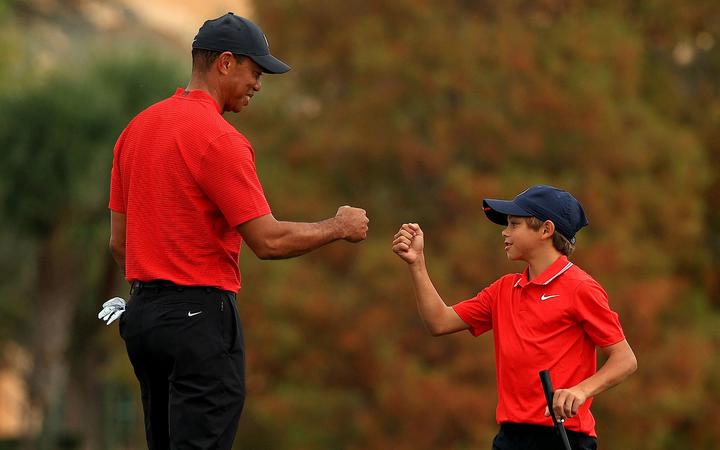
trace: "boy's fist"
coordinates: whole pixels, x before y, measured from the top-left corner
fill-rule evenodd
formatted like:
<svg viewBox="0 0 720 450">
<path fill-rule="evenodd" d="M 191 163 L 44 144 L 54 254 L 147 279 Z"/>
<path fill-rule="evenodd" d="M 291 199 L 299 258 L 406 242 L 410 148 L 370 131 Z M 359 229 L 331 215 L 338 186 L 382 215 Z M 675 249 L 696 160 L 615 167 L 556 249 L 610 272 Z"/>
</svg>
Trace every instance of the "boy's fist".
<svg viewBox="0 0 720 450">
<path fill-rule="evenodd" d="M 423 253 L 424 243 L 423 233 L 418 224 L 414 223 L 403 224 L 394 237 L 392 245 L 392 250 L 408 264 L 414 264 Z"/>
</svg>

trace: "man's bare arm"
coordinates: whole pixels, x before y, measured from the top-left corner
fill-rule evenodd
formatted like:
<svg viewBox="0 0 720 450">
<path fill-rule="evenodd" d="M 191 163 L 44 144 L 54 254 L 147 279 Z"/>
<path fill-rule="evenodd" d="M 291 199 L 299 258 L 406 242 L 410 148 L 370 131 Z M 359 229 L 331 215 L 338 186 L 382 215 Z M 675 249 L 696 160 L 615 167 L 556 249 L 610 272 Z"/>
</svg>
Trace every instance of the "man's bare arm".
<svg viewBox="0 0 720 450">
<path fill-rule="evenodd" d="M 318 222 L 312 223 L 277 221 L 272 214 L 262 216 L 239 225 L 237 229 L 247 244 L 260 259 L 282 259 L 295 257 L 307 253 L 331 242 L 342 239 L 352 242 L 358 242 L 363 240 L 367 237 L 368 225 L 369 221 L 364 210 L 347 206 L 340 207 L 335 217 Z"/>
<path fill-rule="evenodd" d="M 111 210 L 111 228 L 110 233 L 109 248 L 114 259 L 119 267 L 125 272 L 126 233 L 126 215 Z"/>
</svg>

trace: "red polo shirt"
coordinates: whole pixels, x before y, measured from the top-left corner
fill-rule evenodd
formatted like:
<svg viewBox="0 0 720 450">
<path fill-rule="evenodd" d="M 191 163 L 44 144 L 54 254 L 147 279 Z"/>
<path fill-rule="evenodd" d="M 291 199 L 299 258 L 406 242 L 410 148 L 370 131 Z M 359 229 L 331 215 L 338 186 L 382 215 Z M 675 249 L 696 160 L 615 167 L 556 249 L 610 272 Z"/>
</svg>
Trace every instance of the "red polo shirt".
<svg viewBox="0 0 720 450">
<path fill-rule="evenodd" d="M 469 331 L 475 336 L 492 329 L 494 338 L 498 395 L 496 418 L 498 423 L 511 422 L 553 426 L 551 419 L 543 415 L 546 403 L 538 373 L 544 369 L 550 369 L 554 389 L 571 387 L 596 373 L 596 346 L 603 347 L 618 343 L 625 338 L 616 313 L 610 309 L 606 292 L 593 278 L 562 256 L 532 281 L 528 281 L 528 268 L 521 274 L 509 274 L 496 281 L 473 298 L 454 305 L 454 310 L 470 327 Z M 588 399 L 580 408 L 578 414 L 565 422 L 565 428 L 595 436 L 595 421 L 590 411 L 592 399 Z"/>
<path fill-rule="evenodd" d="M 181 285 L 213 286 L 234 292 L 240 288 L 239 253 L 242 240 L 235 226 L 271 212 L 256 174 L 253 149 L 251 143 L 222 117 L 220 106 L 206 92 L 197 90 L 187 93 L 178 88 L 173 96 L 149 107 L 133 119 L 119 137 L 114 150 L 109 209 L 126 215 L 126 278 L 130 281 L 169 280 Z"/>
</svg>

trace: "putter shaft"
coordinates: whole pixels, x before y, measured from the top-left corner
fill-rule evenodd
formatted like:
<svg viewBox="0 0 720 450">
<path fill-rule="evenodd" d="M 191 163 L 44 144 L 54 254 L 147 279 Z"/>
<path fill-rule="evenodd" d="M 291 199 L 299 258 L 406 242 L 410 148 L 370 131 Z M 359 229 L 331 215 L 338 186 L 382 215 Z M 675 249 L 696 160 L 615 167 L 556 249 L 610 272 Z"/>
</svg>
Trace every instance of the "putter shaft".
<svg viewBox="0 0 720 450">
<path fill-rule="evenodd" d="M 564 420 L 562 419 L 558 421 L 553 409 L 553 403 L 554 391 L 551 380 L 549 370 L 544 370 L 539 372 L 539 374 L 546 400 L 546 401 L 550 415 L 562 439 L 565 450 L 572 450 L 568 438 L 567 433 L 563 424 Z"/>
</svg>

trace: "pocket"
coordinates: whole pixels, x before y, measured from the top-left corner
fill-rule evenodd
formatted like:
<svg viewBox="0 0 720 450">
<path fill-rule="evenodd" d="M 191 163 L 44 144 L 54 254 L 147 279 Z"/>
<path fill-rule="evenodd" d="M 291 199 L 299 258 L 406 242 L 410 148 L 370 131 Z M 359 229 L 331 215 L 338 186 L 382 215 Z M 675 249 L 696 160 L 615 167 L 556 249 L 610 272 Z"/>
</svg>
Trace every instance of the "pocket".
<svg viewBox="0 0 720 450">
<path fill-rule="evenodd" d="M 180 295 L 174 292 L 173 295 L 159 298 L 151 302 L 147 305 L 147 311 L 153 319 L 154 325 L 161 323 L 177 325 L 177 326 L 186 325 L 197 324 L 206 322 L 208 314 L 212 317 L 210 322 L 217 323 L 217 316 L 213 314 L 209 307 L 214 299 L 195 298 L 187 296 L 186 294 Z M 186 322 L 191 318 L 193 322 Z"/>
<path fill-rule="evenodd" d="M 492 444 L 492 450 L 503 450 L 509 448 L 509 444 L 507 435 L 503 432 L 502 427 L 494 438 Z"/>
<path fill-rule="evenodd" d="M 138 305 L 138 300 L 131 296 L 126 303 L 124 311 L 118 319 L 118 327 L 120 336 L 125 340 L 128 334 L 128 326 L 133 324 L 128 322 L 128 320 L 132 320 L 129 316 L 133 315 L 135 310 Z"/>
<path fill-rule="evenodd" d="M 124 328 L 125 330 L 125 321 L 127 314 L 127 308 L 123 313 L 118 319 L 118 327 L 121 338 L 125 339 Z"/>
<path fill-rule="evenodd" d="M 237 310 L 233 296 L 230 294 L 221 294 L 221 301 L 224 348 L 225 352 L 229 354 L 242 351 L 243 345 L 243 337 Z"/>
<path fill-rule="evenodd" d="M 208 303 L 202 299 L 196 299 L 184 297 L 180 298 L 166 298 L 158 300 L 154 302 L 156 306 L 160 309 L 181 309 L 185 307 L 194 308 L 201 307 L 205 307 Z"/>
<path fill-rule="evenodd" d="M 597 450 L 597 440 L 590 436 L 583 434 L 578 434 L 577 445 L 573 447 L 581 450 Z"/>
</svg>

